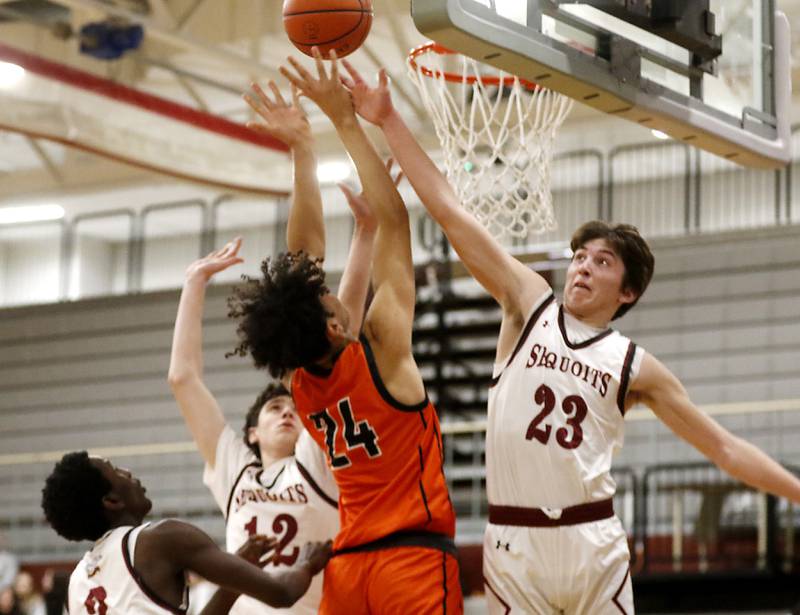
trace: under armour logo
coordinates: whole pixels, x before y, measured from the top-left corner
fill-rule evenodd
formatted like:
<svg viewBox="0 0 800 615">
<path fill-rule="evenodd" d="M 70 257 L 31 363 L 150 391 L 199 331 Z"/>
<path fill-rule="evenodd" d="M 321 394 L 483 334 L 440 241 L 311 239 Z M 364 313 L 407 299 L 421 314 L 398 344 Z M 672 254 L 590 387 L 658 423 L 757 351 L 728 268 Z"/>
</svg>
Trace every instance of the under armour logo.
<svg viewBox="0 0 800 615">
<path fill-rule="evenodd" d="M 508 542 L 504 544 L 499 540 L 497 540 L 496 549 L 499 550 L 504 547 L 506 551 L 510 551 L 510 543 L 508 543 Z"/>
</svg>

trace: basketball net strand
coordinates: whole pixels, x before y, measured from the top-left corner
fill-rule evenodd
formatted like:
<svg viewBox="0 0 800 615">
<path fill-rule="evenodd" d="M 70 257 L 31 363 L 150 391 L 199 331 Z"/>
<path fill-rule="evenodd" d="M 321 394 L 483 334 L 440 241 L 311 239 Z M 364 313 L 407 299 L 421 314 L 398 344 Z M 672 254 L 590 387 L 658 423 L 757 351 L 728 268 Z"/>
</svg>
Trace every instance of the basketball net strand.
<svg viewBox="0 0 800 615">
<path fill-rule="evenodd" d="M 419 90 L 424 104 L 431 114 L 443 152 L 446 175 L 456 189 L 463 207 L 469 211 L 497 238 L 520 238 L 552 230 L 556 227 L 550 188 L 550 171 L 555 134 L 572 108 L 572 99 L 538 86 L 531 90 L 524 88 L 518 78 L 499 71 L 500 83 L 512 83 L 505 86 L 486 85 L 481 77 L 487 68 L 467 56 L 461 56 L 461 82 L 453 84 L 445 80 L 442 56 L 432 53 L 426 56 L 426 66 L 434 71 L 434 76 L 423 75 L 421 63 L 416 69 L 409 63 L 410 77 Z M 430 66 L 434 56 L 439 66 Z"/>
</svg>

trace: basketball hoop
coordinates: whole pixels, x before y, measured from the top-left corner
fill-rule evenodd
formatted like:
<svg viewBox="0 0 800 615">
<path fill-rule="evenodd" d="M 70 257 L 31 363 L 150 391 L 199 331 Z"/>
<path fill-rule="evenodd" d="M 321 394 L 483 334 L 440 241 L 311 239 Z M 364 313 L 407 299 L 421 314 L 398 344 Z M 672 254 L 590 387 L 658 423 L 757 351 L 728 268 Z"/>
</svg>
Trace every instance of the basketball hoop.
<svg viewBox="0 0 800 615">
<path fill-rule="evenodd" d="M 496 237 L 523 238 L 532 233 L 541 233 L 555 228 L 550 181 L 550 165 L 555 134 L 572 107 L 572 99 L 541 87 L 536 84 L 479 63 L 471 58 L 453 52 L 436 43 L 431 42 L 411 50 L 408 59 L 410 77 L 419 90 L 424 104 L 431 115 L 443 150 L 446 174 L 457 190 L 462 204 Z M 460 72 L 448 71 L 445 64 L 449 57 L 461 62 Z"/>
</svg>

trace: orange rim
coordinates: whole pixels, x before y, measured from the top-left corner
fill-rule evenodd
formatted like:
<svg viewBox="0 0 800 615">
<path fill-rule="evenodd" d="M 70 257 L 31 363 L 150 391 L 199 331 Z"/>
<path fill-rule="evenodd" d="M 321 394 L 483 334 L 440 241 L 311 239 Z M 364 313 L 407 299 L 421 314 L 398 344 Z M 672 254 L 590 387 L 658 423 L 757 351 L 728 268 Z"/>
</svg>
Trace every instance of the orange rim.
<svg viewBox="0 0 800 615">
<path fill-rule="evenodd" d="M 446 71 L 434 70 L 418 63 L 417 59 L 421 56 L 430 53 L 435 53 L 439 55 L 459 55 L 458 53 L 449 49 L 438 43 L 432 41 L 414 48 L 409 52 L 408 61 L 412 68 L 428 78 L 442 78 L 449 82 L 473 85 L 479 81 L 483 84 L 497 86 L 501 85 L 508 86 L 513 85 L 516 78 L 512 76 L 502 78 L 492 75 L 472 75 L 466 76 Z M 531 90 L 538 87 L 536 83 L 520 78 L 519 82 L 526 88 Z"/>
</svg>

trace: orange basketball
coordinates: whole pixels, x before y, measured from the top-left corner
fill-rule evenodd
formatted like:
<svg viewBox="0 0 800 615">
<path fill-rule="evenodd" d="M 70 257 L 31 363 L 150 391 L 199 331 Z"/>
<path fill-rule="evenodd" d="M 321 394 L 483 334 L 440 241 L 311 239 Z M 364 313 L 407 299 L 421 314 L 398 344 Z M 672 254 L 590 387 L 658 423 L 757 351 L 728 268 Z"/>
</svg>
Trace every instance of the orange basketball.
<svg viewBox="0 0 800 615">
<path fill-rule="evenodd" d="M 311 55 L 311 48 L 316 45 L 325 58 L 331 49 L 341 58 L 348 55 L 360 47 L 366 38 L 371 28 L 373 15 L 372 0 L 285 0 L 283 7 L 283 20 L 285 29 L 290 40 L 298 49 L 307 55 Z"/>
</svg>

